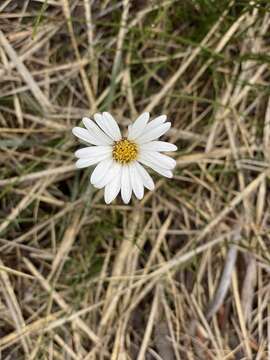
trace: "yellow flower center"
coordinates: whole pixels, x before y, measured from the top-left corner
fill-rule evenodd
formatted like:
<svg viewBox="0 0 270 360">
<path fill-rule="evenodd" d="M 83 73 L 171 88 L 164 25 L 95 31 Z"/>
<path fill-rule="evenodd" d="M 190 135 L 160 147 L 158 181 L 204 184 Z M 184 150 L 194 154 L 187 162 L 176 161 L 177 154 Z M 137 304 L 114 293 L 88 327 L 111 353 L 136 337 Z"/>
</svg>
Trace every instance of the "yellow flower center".
<svg viewBox="0 0 270 360">
<path fill-rule="evenodd" d="M 133 161 L 137 158 L 138 152 L 138 148 L 136 144 L 131 141 L 126 139 L 122 139 L 122 140 L 115 142 L 114 146 L 113 147 L 113 159 L 120 163 L 125 164 L 129 163 Z"/>
</svg>

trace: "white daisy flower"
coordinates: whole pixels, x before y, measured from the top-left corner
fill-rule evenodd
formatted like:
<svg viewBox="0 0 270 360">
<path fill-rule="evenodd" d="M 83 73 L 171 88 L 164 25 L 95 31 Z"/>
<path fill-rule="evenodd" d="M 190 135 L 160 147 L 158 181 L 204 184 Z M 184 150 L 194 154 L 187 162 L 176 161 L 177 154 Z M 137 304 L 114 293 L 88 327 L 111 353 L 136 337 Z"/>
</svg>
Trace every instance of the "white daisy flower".
<svg viewBox="0 0 270 360">
<path fill-rule="evenodd" d="M 122 137 L 118 124 L 108 112 L 94 114 L 94 121 L 88 118 L 83 118 L 83 123 L 86 129 L 79 127 L 75 127 L 72 131 L 75 136 L 87 143 L 92 145 L 75 151 L 75 155 L 78 159 L 76 163 L 77 168 L 82 168 L 98 164 L 97 165 L 91 175 L 90 181 L 95 187 L 100 189 L 105 187 L 104 197 L 107 204 L 111 203 L 117 196 L 120 191 L 124 203 L 129 203 L 133 192 L 138 199 L 142 199 L 144 194 L 144 187 L 150 190 L 154 190 L 154 183 L 151 177 L 142 165 L 142 164 L 152 169 L 162 175 L 169 178 L 173 177 L 172 170 L 176 166 L 176 161 L 168 156 L 159 152 L 173 151 L 178 150 L 176 146 L 170 143 L 156 140 L 170 129 L 171 123 L 165 122 L 167 117 L 164 115 L 160 116 L 149 122 L 150 114 L 146 112 L 140 115 L 133 124 L 128 127 L 128 133 L 127 137 Z"/>
</svg>

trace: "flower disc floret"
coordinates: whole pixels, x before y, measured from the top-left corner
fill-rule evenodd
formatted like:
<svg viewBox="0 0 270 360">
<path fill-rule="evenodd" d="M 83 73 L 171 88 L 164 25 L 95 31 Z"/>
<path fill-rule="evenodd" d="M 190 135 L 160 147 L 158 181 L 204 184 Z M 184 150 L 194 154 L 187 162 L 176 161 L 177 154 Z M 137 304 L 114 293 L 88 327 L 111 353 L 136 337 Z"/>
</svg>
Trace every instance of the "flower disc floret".
<svg viewBox="0 0 270 360">
<path fill-rule="evenodd" d="M 138 147 L 135 143 L 131 141 L 126 139 L 122 139 L 122 140 L 115 142 L 114 146 L 113 147 L 113 159 L 118 162 L 122 164 L 127 164 L 135 160 L 136 160 L 138 153 Z"/>
</svg>

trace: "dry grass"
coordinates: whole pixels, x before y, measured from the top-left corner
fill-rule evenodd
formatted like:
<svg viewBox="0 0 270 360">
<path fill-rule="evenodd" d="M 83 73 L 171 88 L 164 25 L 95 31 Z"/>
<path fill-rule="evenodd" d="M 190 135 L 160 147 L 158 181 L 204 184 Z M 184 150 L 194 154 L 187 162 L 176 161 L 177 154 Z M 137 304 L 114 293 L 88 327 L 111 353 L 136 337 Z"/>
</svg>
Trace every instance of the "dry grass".
<svg viewBox="0 0 270 360">
<path fill-rule="evenodd" d="M 65 359 L 148 359 L 221 359 L 270 359 L 270 314 L 269 287 L 270 255 L 269 220 L 270 102 L 269 98 L 270 8 L 268 1 L 181 1 L 165 0 L 154 2 L 139 1 L 39 0 L 2 0 L 0 4 L 0 125 L 1 167 L 0 190 L 1 195 L 0 252 L 0 358 L 4 360 Z M 78 144 L 71 135 L 71 128 L 80 122 L 81 117 L 104 109 L 110 110 L 124 127 L 145 109 L 155 116 L 165 112 L 174 125 L 168 138 L 179 146 L 174 180 L 156 178 L 156 191 L 147 193 L 143 201 L 124 206 L 119 199 L 109 207 L 104 205 L 102 193 L 89 185 L 89 171 L 75 171 L 73 153 Z"/>
</svg>

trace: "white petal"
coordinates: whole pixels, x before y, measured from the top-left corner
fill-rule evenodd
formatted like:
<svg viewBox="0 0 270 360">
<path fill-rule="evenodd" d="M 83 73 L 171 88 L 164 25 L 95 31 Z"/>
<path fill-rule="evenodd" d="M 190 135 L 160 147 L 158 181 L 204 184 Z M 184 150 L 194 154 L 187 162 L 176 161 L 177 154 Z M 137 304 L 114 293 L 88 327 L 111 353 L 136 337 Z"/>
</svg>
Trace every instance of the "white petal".
<svg viewBox="0 0 270 360">
<path fill-rule="evenodd" d="M 129 168 L 127 165 L 122 167 L 121 186 L 121 195 L 122 199 L 125 204 L 129 203 L 132 193 L 131 181 L 130 180 Z"/>
<path fill-rule="evenodd" d="M 108 154 L 103 154 L 95 157 L 87 158 L 80 158 L 80 159 L 76 161 L 76 167 L 78 168 L 82 168 L 90 166 L 95 164 L 108 158 Z"/>
<path fill-rule="evenodd" d="M 119 175 L 120 176 L 115 177 L 113 181 L 107 184 L 105 188 L 104 197 L 106 204 L 108 204 L 112 202 L 115 199 L 119 192 L 121 188 L 121 171 Z"/>
<path fill-rule="evenodd" d="M 149 121 L 150 114 L 147 112 L 145 112 L 138 117 L 128 130 L 128 139 L 133 140 L 135 139 L 143 133 L 148 121 Z"/>
<path fill-rule="evenodd" d="M 112 147 L 110 146 L 90 146 L 92 147 L 87 147 L 80 149 L 75 152 L 75 156 L 79 158 L 86 158 L 95 157 L 99 155 L 106 154 L 111 154 L 112 152 Z"/>
<path fill-rule="evenodd" d="M 167 151 L 165 152 L 176 151 L 177 149 L 177 147 L 175 145 L 168 142 L 160 141 L 150 141 L 152 142 L 145 143 L 141 145 L 140 144 L 140 149 L 144 151 Z"/>
<path fill-rule="evenodd" d="M 135 160 L 134 164 L 136 168 L 138 173 L 141 177 L 143 184 L 146 188 L 152 191 L 155 187 L 153 180 L 149 174 L 144 168 L 143 166 L 136 161 Z"/>
<path fill-rule="evenodd" d="M 113 144 L 113 140 L 102 131 L 91 119 L 84 117 L 82 120 L 84 125 L 90 133 L 91 134 L 96 137 L 101 141 L 103 145 L 109 145 Z"/>
<path fill-rule="evenodd" d="M 146 143 L 158 138 L 168 131 L 171 126 L 171 124 L 172 123 L 168 122 L 167 123 L 160 125 L 151 130 L 152 131 L 147 132 L 135 140 L 140 144 Z"/>
<path fill-rule="evenodd" d="M 83 128 L 79 127 L 74 127 L 72 130 L 72 132 L 75 136 L 84 141 L 91 144 L 96 145 L 103 145 L 104 143 L 104 142 L 100 140 L 100 139 L 89 133 L 89 131 Z"/>
<path fill-rule="evenodd" d="M 135 164 L 136 163 L 133 163 L 129 165 L 130 179 L 132 188 L 135 195 L 138 199 L 142 199 L 144 194 L 144 190 L 143 181 L 139 173 Z"/>
<path fill-rule="evenodd" d="M 140 162 L 149 167 L 153 169 L 153 170 L 166 177 L 171 178 L 173 177 L 173 175 L 171 171 L 167 169 L 161 167 L 151 162 L 144 159 L 140 159 Z"/>
<path fill-rule="evenodd" d="M 156 165 L 164 168 L 169 170 L 173 169 L 176 165 L 176 161 L 170 157 L 166 155 L 155 152 L 150 151 L 148 152 L 141 152 L 139 156 L 138 161 L 145 160 L 150 162 Z"/>
<path fill-rule="evenodd" d="M 110 113 L 106 112 L 103 112 L 102 115 L 104 119 L 105 120 L 101 122 L 105 129 L 106 127 L 106 132 L 114 141 L 118 141 L 122 139 L 121 133 L 119 127 L 117 123 Z"/>
<path fill-rule="evenodd" d="M 145 133 L 146 133 L 151 130 L 159 126 L 160 125 L 162 125 L 167 120 L 167 116 L 166 115 L 162 115 L 160 116 L 159 116 L 148 123 L 145 129 Z"/>
<path fill-rule="evenodd" d="M 99 183 L 111 167 L 113 163 L 113 160 L 110 158 L 100 162 L 96 167 L 92 173 L 90 178 L 90 182 L 93 184 Z"/>
<path fill-rule="evenodd" d="M 98 125 L 103 131 L 103 132 L 111 138 L 113 139 L 110 134 L 109 128 L 108 127 L 108 123 L 106 119 L 99 113 L 95 113 L 97 114 L 94 114 L 94 119 Z"/>
<path fill-rule="evenodd" d="M 104 174 L 104 175 L 99 181 L 92 185 L 100 189 L 102 188 L 114 180 L 115 178 L 120 176 L 121 171 L 122 167 L 119 163 L 115 162 L 114 161 L 111 167 L 108 172 Z"/>
<path fill-rule="evenodd" d="M 120 139 L 121 137 L 120 129 L 119 128 L 116 122 L 112 117 L 113 116 L 103 115 L 106 113 L 101 114 L 97 113 L 94 116 L 94 118 L 96 122 L 99 126 L 112 140 L 116 141 Z M 110 115 L 111 114 L 107 113 L 105 114 L 109 114 Z M 120 133 L 120 138 L 119 136 Z"/>
</svg>

